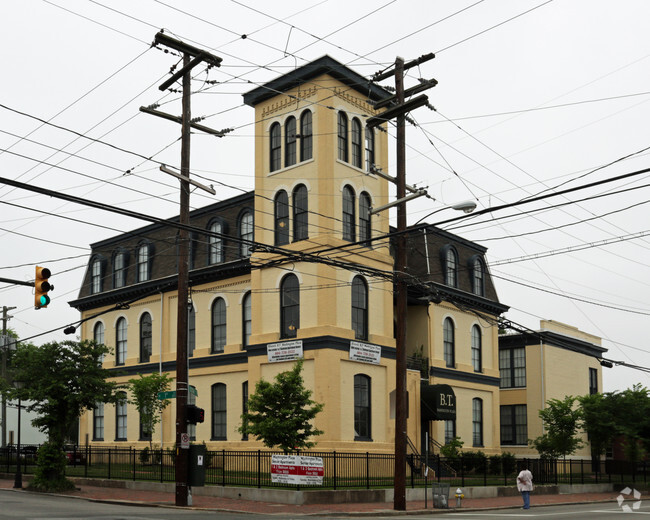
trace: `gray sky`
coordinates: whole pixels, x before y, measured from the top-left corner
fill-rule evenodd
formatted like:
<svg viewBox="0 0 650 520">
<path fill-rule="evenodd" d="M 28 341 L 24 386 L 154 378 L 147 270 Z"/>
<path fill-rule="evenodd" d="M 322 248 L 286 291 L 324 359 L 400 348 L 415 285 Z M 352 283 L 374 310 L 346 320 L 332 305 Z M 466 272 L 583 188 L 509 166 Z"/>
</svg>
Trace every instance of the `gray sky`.
<svg viewBox="0 0 650 520">
<path fill-rule="evenodd" d="M 367 77 L 391 64 L 397 55 L 409 60 L 434 51 L 437 58 L 409 71 L 407 86 L 415 85 L 418 77 L 438 79 L 439 85 L 427 92 L 436 112 L 421 108 L 411 114 L 417 125 L 407 128 L 407 183 L 427 188 L 431 198 L 408 203 L 410 224 L 439 209 L 426 220 L 433 224 L 459 215 L 443 206 L 472 198 L 483 209 L 558 190 L 604 180 L 648 167 L 650 100 L 650 41 L 647 37 L 648 1 L 555 0 L 411 1 L 205 1 L 27 0 L 4 5 L 0 43 L 5 73 L 0 95 L 0 176 L 162 217 L 178 214 L 178 184 L 145 157 L 178 167 L 180 126 L 139 112 L 139 106 L 159 103 L 163 111 L 180 115 L 180 95 L 160 92 L 157 87 L 180 57 L 149 47 L 158 29 L 223 57 L 222 68 L 195 72 L 192 116 L 206 116 L 205 126 L 236 129 L 223 139 L 197 134 L 192 137 L 192 171 L 217 188 L 217 197 L 195 191 L 190 202 L 195 208 L 253 189 L 253 109 L 242 104 L 242 93 L 327 53 Z M 647 296 L 650 285 L 647 173 L 540 202 L 440 226 L 486 246 L 500 300 L 511 307 L 508 319 L 537 330 L 540 319 L 556 319 L 602 338 L 610 359 L 650 367 L 650 351 L 645 333 L 650 312 Z M 24 338 L 67 325 L 79 317 L 66 303 L 77 297 L 91 243 L 140 226 L 144 223 L 0 185 L 0 276 L 31 281 L 36 263 L 53 270 L 50 308 L 35 312 L 30 287 L 0 285 L 0 305 L 17 307 L 9 324 Z M 648 373 L 617 367 L 604 370 L 604 390 L 624 389 L 638 382 L 649 385 Z M 59 331 L 33 339 L 37 343 L 67 338 Z M 122 151 L 75 135 L 67 129 L 112 144 Z M 395 173 L 393 152 L 387 169 Z"/>
</svg>

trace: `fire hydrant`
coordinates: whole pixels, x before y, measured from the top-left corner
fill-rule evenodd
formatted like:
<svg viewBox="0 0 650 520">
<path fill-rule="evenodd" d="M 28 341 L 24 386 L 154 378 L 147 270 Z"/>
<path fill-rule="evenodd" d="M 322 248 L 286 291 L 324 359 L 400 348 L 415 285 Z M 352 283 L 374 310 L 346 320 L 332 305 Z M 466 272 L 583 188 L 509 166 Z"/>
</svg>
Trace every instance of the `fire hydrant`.
<svg viewBox="0 0 650 520">
<path fill-rule="evenodd" d="M 464 497 L 464 495 L 461 488 L 457 488 L 455 496 L 456 498 L 456 507 L 459 508 L 460 508 L 462 504 L 462 500 Z"/>
</svg>

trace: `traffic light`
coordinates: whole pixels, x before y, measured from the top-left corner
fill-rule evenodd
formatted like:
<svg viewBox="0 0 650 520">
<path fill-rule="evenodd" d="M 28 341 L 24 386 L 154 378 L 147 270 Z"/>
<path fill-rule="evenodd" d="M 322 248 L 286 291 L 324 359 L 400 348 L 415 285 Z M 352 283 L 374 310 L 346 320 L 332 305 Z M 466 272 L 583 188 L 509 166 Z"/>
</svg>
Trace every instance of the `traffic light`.
<svg viewBox="0 0 650 520">
<path fill-rule="evenodd" d="M 192 424 L 203 423 L 205 415 L 204 409 L 200 408 L 195 405 L 186 405 L 186 413 L 187 417 L 186 422 Z"/>
<path fill-rule="evenodd" d="M 47 293 L 53 288 L 47 279 L 51 276 L 51 271 L 47 268 L 36 266 L 35 271 L 35 300 L 34 304 L 36 309 L 45 308 L 50 303 L 50 299 Z"/>
</svg>

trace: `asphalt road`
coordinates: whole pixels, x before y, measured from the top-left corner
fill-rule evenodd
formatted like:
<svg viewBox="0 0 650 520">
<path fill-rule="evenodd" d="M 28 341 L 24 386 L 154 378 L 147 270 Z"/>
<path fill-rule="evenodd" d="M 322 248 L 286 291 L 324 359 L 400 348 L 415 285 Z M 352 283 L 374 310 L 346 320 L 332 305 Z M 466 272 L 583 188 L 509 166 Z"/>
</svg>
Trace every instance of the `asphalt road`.
<svg viewBox="0 0 650 520">
<path fill-rule="evenodd" d="M 96 520 L 126 520 L 147 519 L 202 520 L 206 519 L 233 520 L 257 520 L 270 517 L 281 518 L 275 515 L 251 514 L 192 510 L 165 507 L 124 505 L 112 503 L 95 502 L 71 497 L 30 493 L 19 493 L 8 490 L 0 490 L 0 520 L 69 520 L 73 519 Z M 645 503 L 641 503 L 640 508 L 632 512 L 626 512 L 615 503 L 599 503 L 556 506 L 534 507 L 527 511 L 519 509 L 506 509 L 479 511 L 449 511 L 418 515 L 410 518 L 427 519 L 455 518 L 460 519 L 489 520 L 514 518 L 559 519 L 566 518 L 582 520 L 606 520 L 613 519 L 622 520 L 635 517 L 650 517 L 650 499 Z M 351 517 L 344 515 L 331 515 L 323 516 L 308 516 L 309 520 L 338 520 Z M 372 516 L 373 520 L 404 518 L 401 516 L 387 515 L 385 516 Z M 282 516 L 282 520 L 305 519 L 303 515 Z M 624 502 L 632 507 L 633 502 Z"/>
</svg>

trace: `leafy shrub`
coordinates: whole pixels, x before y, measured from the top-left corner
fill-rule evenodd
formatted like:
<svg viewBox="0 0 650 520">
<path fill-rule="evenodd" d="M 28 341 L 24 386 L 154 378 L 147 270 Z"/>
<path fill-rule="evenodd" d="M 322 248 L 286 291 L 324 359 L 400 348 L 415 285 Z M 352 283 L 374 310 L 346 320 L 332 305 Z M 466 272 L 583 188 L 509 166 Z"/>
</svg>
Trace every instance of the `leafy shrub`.
<svg viewBox="0 0 650 520">
<path fill-rule="evenodd" d="M 37 455 L 38 464 L 35 471 L 35 475 L 33 481 L 29 484 L 29 489 L 45 492 L 57 492 L 69 490 L 76 488 L 70 479 L 66 479 L 64 475 L 67 458 L 65 453 L 57 443 L 46 442 L 39 449 Z"/>
</svg>

